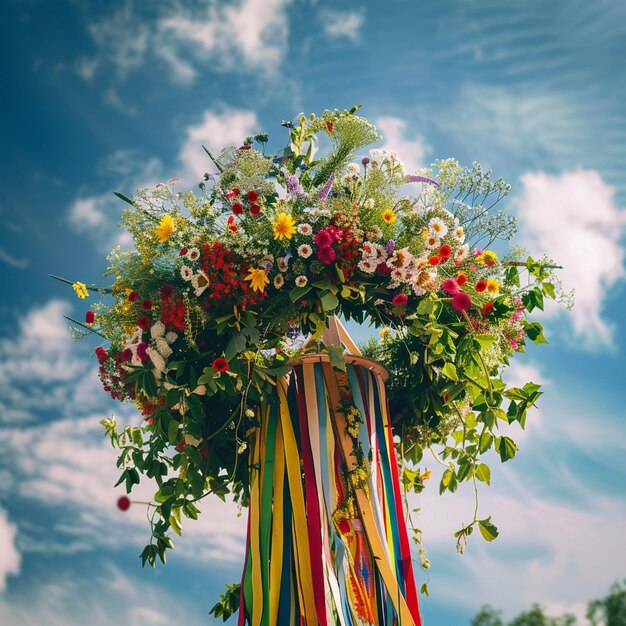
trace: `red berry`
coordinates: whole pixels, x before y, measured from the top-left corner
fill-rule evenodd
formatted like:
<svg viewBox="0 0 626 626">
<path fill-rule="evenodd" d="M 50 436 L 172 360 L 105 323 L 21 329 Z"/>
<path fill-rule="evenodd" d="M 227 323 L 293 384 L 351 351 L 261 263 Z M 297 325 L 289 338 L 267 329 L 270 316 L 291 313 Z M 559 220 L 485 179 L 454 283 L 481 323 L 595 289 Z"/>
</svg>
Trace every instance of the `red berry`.
<svg viewBox="0 0 626 626">
<path fill-rule="evenodd" d="M 121 496 L 118 500 L 117 502 L 117 506 L 119 510 L 123 511 L 127 511 L 130 507 L 131 503 L 130 499 L 126 496 Z"/>
<path fill-rule="evenodd" d="M 86 312 L 86 317 L 85 317 L 87 325 L 88 324 L 93 324 L 95 320 L 95 313 L 92 311 L 90 310 Z"/>
</svg>

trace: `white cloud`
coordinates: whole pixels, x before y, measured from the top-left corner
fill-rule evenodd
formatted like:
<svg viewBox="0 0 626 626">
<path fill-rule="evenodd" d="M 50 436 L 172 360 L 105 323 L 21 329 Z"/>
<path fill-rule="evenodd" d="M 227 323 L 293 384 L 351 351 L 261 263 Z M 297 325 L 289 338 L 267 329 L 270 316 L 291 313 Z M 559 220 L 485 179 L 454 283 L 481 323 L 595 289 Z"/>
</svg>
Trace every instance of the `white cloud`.
<svg viewBox="0 0 626 626">
<path fill-rule="evenodd" d="M 187 127 L 185 140 L 179 152 L 179 157 L 183 170 L 180 174 L 187 184 L 200 180 L 204 172 L 214 170 L 212 163 L 202 147 L 204 144 L 214 155 L 219 154 L 220 150 L 231 145 L 239 146 L 246 137 L 259 131 L 259 123 L 255 113 L 251 111 L 232 109 L 225 109 L 220 112 L 206 110 L 199 124 Z"/>
<path fill-rule="evenodd" d="M 541 172 L 522 175 L 522 190 L 515 203 L 521 231 L 522 244 L 535 256 L 547 253 L 565 268 L 558 273 L 566 290 L 576 288 L 576 303 L 571 314 L 575 332 L 587 347 L 606 347 L 612 344 L 613 328 L 603 316 L 604 304 L 611 290 L 626 277 L 624 262 L 626 254 L 622 240 L 626 218 L 626 210 L 616 206 L 613 187 L 605 183 L 597 171 L 581 170 L 554 176 Z"/>
<path fill-rule="evenodd" d="M 456 494 L 439 497 L 433 492 L 426 492 L 420 499 L 421 512 L 419 519 L 427 549 L 434 564 L 430 585 L 431 594 L 440 601 L 473 610 L 485 603 L 504 608 L 508 618 L 537 602 L 548 607 L 552 613 L 562 606 L 579 613 L 581 602 L 604 595 L 612 582 L 623 576 L 623 554 L 621 538 L 626 530 L 626 505 L 619 499 L 578 489 L 576 502 L 565 502 L 540 494 L 541 484 L 533 482 L 532 476 L 522 475 L 514 469 L 499 466 L 494 474 L 492 487 L 481 489 L 480 511 L 484 515 L 491 514 L 501 534 L 494 543 L 487 544 L 477 533 L 471 536 L 465 555 L 453 556 L 453 533 L 473 512 L 473 493 L 470 485 L 464 485 Z M 436 572 L 439 560 L 445 564 L 445 576 Z"/>
<path fill-rule="evenodd" d="M 26 593 L 15 593 L 0 600 L 0 622 L 5 626 L 38 626 L 42 624 L 49 626 L 108 626 L 113 623 L 135 626 L 159 626 L 167 624 L 183 623 L 189 626 L 200 626 L 206 623 L 206 612 L 190 604 L 169 589 L 163 581 L 158 584 L 147 581 L 145 571 L 142 576 L 130 577 L 110 562 L 105 562 L 103 566 L 99 563 L 87 577 L 65 571 L 56 572 L 53 576 L 38 575 L 36 584 L 30 585 Z"/>
<path fill-rule="evenodd" d="M 365 16 L 363 11 L 341 11 L 330 9 L 325 9 L 320 12 L 319 18 L 323 26 L 324 31 L 327 36 L 334 39 L 345 38 L 355 44 L 359 39 L 361 29 L 365 21 Z"/>
<path fill-rule="evenodd" d="M 158 21 L 159 42 L 164 45 L 166 52 L 164 56 L 180 79 L 191 79 L 188 62 L 181 60 L 183 53 L 202 63 L 212 61 L 212 69 L 219 71 L 248 71 L 261 70 L 269 74 L 274 74 L 286 52 L 289 32 L 287 14 L 289 0 L 240 0 L 229 3 L 209 3 L 204 11 L 194 14 L 181 10 L 178 14 L 170 15 Z"/>
<path fill-rule="evenodd" d="M 0 260 L 17 269 L 22 269 L 26 268 L 29 264 L 29 259 L 19 258 L 13 256 L 0 247 Z"/>
<path fill-rule="evenodd" d="M 15 543 L 17 532 L 16 526 L 9 521 L 7 514 L 4 510 L 0 508 L 0 591 L 6 590 L 6 580 L 9 575 L 16 575 L 20 573 L 21 557 Z"/>
<path fill-rule="evenodd" d="M 384 116 L 376 119 L 376 125 L 383 137 L 383 148 L 395 151 L 406 166 L 408 172 L 412 172 L 424 166 L 425 155 L 428 151 L 428 147 L 424 143 L 421 137 L 414 135 L 411 136 L 407 130 L 407 124 L 403 119 L 391 116 Z"/>
</svg>

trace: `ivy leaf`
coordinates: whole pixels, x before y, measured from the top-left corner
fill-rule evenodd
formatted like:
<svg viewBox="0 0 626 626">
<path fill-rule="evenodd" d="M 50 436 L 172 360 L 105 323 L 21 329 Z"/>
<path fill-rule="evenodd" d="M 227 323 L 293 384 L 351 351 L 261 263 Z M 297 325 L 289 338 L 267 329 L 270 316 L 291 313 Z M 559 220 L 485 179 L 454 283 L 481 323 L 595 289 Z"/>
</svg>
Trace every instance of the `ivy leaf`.
<svg viewBox="0 0 626 626">
<path fill-rule="evenodd" d="M 475 474 L 477 479 L 489 485 L 490 485 L 490 468 L 486 464 L 482 463 L 476 467 Z"/>
<path fill-rule="evenodd" d="M 479 529 L 483 537 L 486 541 L 490 542 L 497 538 L 499 534 L 497 527 L 491 522 L 491 516 L 483 520 L 479 520 L 478 523 Z"/>
</svg>

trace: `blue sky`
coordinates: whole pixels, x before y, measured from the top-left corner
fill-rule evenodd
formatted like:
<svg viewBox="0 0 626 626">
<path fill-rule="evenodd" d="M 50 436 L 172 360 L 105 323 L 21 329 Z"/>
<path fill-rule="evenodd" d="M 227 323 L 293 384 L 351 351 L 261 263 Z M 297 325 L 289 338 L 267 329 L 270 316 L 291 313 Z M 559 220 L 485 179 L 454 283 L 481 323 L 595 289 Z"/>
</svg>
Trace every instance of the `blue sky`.
<svg viewBox="0 0 626 626">
<path fill-rule="evenodd" d="M 238 579 L 245 521 L 233 506 L 210 503 L 197 524 L 189 524 L 166 568 L 141 571 L 137 557 L 148 535 L 144 512 L 136 505 L 124 516 L 116 510 L 114 453 L 105 443 L 97 420 L 115 411 L 120 421 L 138 421 L 130 408 L 112 404 L 99 388 L 91 343 L 72 344 L 62 315 L 82 316 L 85 307 L 47 273 L 87 282 L 99 280 L 107 251 L 126 240 L 116 226 L 121 203 L 111 195 L 180 176 L 190 188 L 207 168 L 200 144 L 218 148 L 261 130 L 270 131 L 274 148 L 282 145 L 281 119 L 357 103 L 412 169 L 452 155 L 467 165 L 477 159 L 514 185 L 506 209 L 519 217 L 517 242 L 536 254 L 547 251 L 564 267 L 563 284 L 578 291 L 573 313 L 550 309 L 545 317 L 551 345 L 531 348 L 511 369 L 508 380 L 545 382 L 540 408 L 531 415 L 526 433 L 513 433 L 521 448 L 515 462 L 493 468 L 492 488 L 483 490 L 481 512 L 492 515 L 502 534 L 492 545 L 475 538 L 463 556 L 455 554 L 452 532 L 472 514 L 471 492 L 438 497 L 434 484 L 417 503 L 432 568 L 417 579 L 430 585 L 431 597 L 421 600 L 427 625 L 464 626 L 482 603 L 490 602 L 512 615 L 537 600 L 555 614 L 567 609 L 581 614 L 585 601 L 603 594 L 613 581 L 626 575 L 626 500 L 626 414 L 618 395 L 625 381 L 626 71 L 626 4 L 618 1 L 446 1 L 332 2 L 295 0 L 237 0 L 229 3 L 38 0 L 5 0 L 0 8 L 3 89 L 0 206 L 0 391 L 0 622 L 9 626 L 36 624 L 202 624 L 223 583 Z"/>
</svg>

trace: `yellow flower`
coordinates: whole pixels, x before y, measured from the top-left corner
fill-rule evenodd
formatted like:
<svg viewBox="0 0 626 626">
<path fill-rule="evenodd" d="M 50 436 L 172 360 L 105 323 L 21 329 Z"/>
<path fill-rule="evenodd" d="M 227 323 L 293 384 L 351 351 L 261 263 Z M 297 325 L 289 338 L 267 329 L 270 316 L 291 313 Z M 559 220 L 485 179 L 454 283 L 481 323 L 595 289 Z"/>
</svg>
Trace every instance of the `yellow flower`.
<svg viewBox="0 0 626 626">
<path fill-rule="evenodd" d="M 499 292 L 499 288 L 500 284 L 499 280 L 495 279 L 488 279 L 487 282 L 487 291 L 492 294 L 498 294 Z"/>
<path fill-rule="evenodd" d="M 279 212 L 273 225 L 274 238 L 277 240 L 287 239 L 291 239 L 296 232 L 296 226 L 293 217 L 289 214 L 283 212 Z"/>
<path fill-rule="evenodd" d="M 392 209 L 387 209 L 383 211 L 382 216 L 383 221 L 387 224 L 392 224 L 396 222 L 397 217 L 395 213 Z"/>
<path fill-rule="evenodd" d="M 269 280 L 263 269 L 255 268 L 250 268 L 248 275 L 246 276 L 244 280 L 249 281 L 254 292 L 255 291 L 264 292 L 265 290 L 265 286 L 269 284 Z"/>
<path fill-rule="evenodd" d="M 78 297 L 81 299 L 88 297 L 88 292 L 87 288 L 85 284 L 81 282 L 76 282 L 72 284 L 72 286 Z"/>
<path fill-rule="evenodd" d="M 160 243 L 164 243 L 171 237 L 173 233 L 175 228 L 174 221 L 170 214 L 166 214 L 160 221 L 158 226 L 153 230 L 158 239 Z"/>
<path fill-rule="evenodd" d="M 427 239 L 429 237 L 430 233 L 428 229 L 427 228 L 423 228 L 421 234 L 423 239 Z"/>
<path fill-rule="evenodd" d="M 391 334 L 391 329 L 388 327 L 383 327 L 379 332 L 380 337 L 384 340 L 385 339 Z"/>
<path fill-rule="evenodd" d="M 423 480 L 428 480 L 431 476 L 432 473 L 430 469 L 426 469 L 424 473 L 420 475 L 420 479 Z"/>
<path fill-rule="evenodd" d="M 482 252 L 483 253 L 476 257 L 476 261 L 480 264 L 484 264 L 488 266 L 492 266 L 498 261 L 498 257 L 495 251 L 487 250 Z"/>
</svg>

